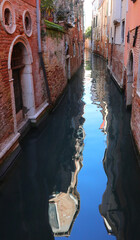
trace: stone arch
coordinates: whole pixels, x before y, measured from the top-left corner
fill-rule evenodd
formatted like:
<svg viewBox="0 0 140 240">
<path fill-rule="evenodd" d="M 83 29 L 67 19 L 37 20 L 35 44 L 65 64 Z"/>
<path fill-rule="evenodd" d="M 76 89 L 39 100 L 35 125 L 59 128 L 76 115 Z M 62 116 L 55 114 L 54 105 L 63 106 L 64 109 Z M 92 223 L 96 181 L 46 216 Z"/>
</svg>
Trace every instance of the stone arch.
<svg viewBox="0 0 140 240">
<path fill-rule="evenodd" d="M 25 47 L 28 54 L 28 60 L 30 64 L 32 64 L 33 60 L 31 48 L 27 39 L 25 36 L 18 35 L 13 41 L 11 45 L 9 50 L 8 63 L 8 70 L 12 69 L 11 68 L 11 62 L 12 54 L 14 46 L 15 45 L 17 44 L 15 43 L 21 42 Z"/>
<path fill-rule="evenodd" d="M 127 78 L 126 93 L 126 105 L 128 106 L 132 105 L 132 97 L 133 89 L 134 73 L 134 55 L 132 49 L 129 54 L 129 57 L 127 67 Z"/>
<path fill-rule="evenodd" d="M 35 113 L 35 109 L 34 90 L 33 84 L 32 67 L 32 61 L 33 63 L 32 52 L 30 46 L 27 39 L 23 36 L 17 36 L 12 43 L 10 47 L 8 59 L 8 61 L 9 81 L 11 82 L 11 93 L 12 99 L 13 109 L 14 125 L 16 130 L 18 128 L 17 127 L 23 120 L 27 119 Z"/>
</svg>

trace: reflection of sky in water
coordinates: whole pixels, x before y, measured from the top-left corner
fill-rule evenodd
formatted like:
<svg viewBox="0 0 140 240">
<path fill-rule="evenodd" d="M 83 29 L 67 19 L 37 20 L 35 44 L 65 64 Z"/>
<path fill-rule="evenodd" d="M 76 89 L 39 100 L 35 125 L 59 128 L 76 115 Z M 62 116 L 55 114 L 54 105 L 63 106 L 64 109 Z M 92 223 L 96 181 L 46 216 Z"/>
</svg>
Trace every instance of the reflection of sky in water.
<svg viewBox="0 0 140 240">
<path fill-rule="evenodd" d="M 91 239 L 99 240 L 116 239 L 112 236 L 109 236 L 104 225 L 103 220 L 99 212 L 99 205 L 102 199 L 102 196 L 106 188 L 107 178 L 104 171 L 102 162 L 106 146 L 106 135 L 99 129 L 103 121 L 103 116 L 101 112 L 102 108 L 99 104 L 101 103 L 97 97 L 95 89 L 92 88 L 92 78 L 91 79 L 92 71 L 88 69 L 85 64 L 84 92 L 83 101 L 86 103 L 83 117 L 85 118 L 84 129 L 86 136 L 84 141 L 85 145 L 83 155 L 83 167 L 78 176 L 78 184 L 77 189 L 80 194 L 80 198 L 81 202 L 80 212 L 76 220 L 72 230 L 71 235 L 68 239 L 75 240 L 93 240 Z M 92 96 L 95 96 L 95 101 L 93 105 L 93 103 Z M 59 238 L 60 240 L 65 238 Z M 91 93 L 91 88 L 93 89 Z M 89 62 L 88 65 L 89 68 Z"/>
</svg>

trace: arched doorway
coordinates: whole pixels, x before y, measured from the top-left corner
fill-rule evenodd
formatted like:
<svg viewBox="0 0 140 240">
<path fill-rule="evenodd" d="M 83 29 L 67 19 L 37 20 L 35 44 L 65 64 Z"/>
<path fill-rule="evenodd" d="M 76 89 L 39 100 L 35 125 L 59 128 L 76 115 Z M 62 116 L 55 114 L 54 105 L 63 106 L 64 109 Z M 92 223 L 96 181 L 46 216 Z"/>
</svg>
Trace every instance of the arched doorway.
<svg viewBox="0 0 140 240">
<path fill-rule="evenodd" d="M 133 66 L 134 62 L 133 59 L 133 55 L 132 50 L 130 53 L 128 65 L 127 70 L 127 79 L 126 94 L 126 105 L 129 106 L 132 104 L 132 99 L 133 83 Z"/>
<path fill-rule="evenodd" d="M 13 95 L 14 101 L 15 106 L 13 107 L 14 111 L 15 124 L 18 125 L 24 120 L 28 119 L 28 117 L 34 115 L 35 108 L 34 97 L 33 79 L 32 72 L 32 67 L 31 63 L 32 63 L 31 59 L 32 59 L 29 53 L 32 51 L 28 50 L 29 46 L 25 46 L 25 39 L 24 42 L 21 38 L 21 41 L 15 41 L 11 47 L 9 54 L 9 77 L 13 79 Z"/>
</svg>

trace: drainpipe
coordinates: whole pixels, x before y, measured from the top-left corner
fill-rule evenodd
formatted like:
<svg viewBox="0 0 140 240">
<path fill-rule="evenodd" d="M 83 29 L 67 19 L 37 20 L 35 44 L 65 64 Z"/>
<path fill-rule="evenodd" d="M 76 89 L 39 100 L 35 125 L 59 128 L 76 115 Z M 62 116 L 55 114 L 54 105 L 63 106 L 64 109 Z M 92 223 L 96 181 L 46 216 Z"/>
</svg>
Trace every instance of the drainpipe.
<svg viewBox="0 0 140 240">
<path fill-rule="evenodd" d="M 50 91 L 48 83 L 46 71 L 44 62 L 42 54 L 41 41 L 41 36 L 40 21 L 40 8 L 39 4 L 40 0 L 36 0 L 36 6 L 37 22 L 37 27 L 38 43 L 38 51 L 40 62 L 42 68 L 45 81 L 47 93 L 49 102 L 49 104 L 52 104 L 51 96 L 50 95 Z"/>
</svg>

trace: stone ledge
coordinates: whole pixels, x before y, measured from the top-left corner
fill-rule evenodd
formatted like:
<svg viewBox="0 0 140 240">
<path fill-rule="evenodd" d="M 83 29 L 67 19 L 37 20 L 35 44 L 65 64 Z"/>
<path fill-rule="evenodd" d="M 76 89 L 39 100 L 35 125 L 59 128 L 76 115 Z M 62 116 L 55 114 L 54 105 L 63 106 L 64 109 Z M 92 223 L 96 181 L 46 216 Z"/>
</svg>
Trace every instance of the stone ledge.
<svg viewBox="0 0 140 240">
<path fill-rule="evenodd" d="M 122 93 L 123 90 L 123 85 L 119 83 L 117 79 L 110 68 L 108 64 L 107 67 L 107 68 L 112 78 L 117 86 Z"/>
<path fill-rule="evenodd" d="M 17 146 L 18 148 L 19 143 L 18 142 L 19 136 L 20 138 L 20 133 L 16 133 L 18 134 L 15 134 L 13 138 L 7 143 L 5 144 L 6 146 L 1 150 L 0 155 L 0 164 L 4 159 L 5 158 L 9 155 L 10 155 L 10 153 L 14 151 L 16 148 Z"/>
<path fill-rule="evenodd" d="M 34 124 L 37 123 L 38 119 L 42 116 L 49 105 L 48 103 L 45 103 L 38 111 L 35 115 L 29 117 L 29 120 L 32 121 L 30 122 Z"/>
</svg>

